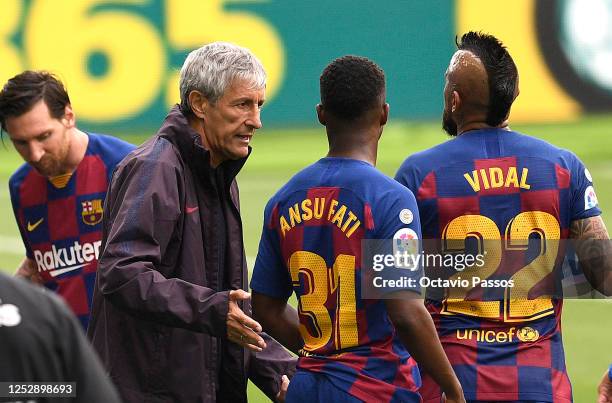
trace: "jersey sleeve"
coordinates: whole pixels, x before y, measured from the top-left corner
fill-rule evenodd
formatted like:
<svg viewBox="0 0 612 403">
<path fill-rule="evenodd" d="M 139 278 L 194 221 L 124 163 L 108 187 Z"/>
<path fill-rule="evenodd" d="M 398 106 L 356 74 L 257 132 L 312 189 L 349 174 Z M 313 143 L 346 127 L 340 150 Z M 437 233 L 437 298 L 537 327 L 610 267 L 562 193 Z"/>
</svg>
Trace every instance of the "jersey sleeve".
<svg viewBox="0 0 612 403">
<path fill-rule="evenodd" d="M 571 189 L 571 221 L 578 220 L 600 215 L 601 214 L 591 175 L 580 159 L 572 154 Z"/>
<path fill-rule="evenodd" d="M 414 193 L 416 193 L 418 189 L 419 184 L 418 183 L 417 173 L 410 158 L 407 158 L 402 164 L 398 170 L 395 176 L 395 180 L 403 185 L 409 189 Z"/>
<path fill-rule="evenodd" d="M 292 285 L 287 268 L 282 260 L 280 249 L 280 239 L 273 220 L 273 212 L 278 208 L 271 201 L 265 209 L 263 229 L 250 286 L 253 291 L 275 298 L 287 300 L 292 292 Z"/>
<path fill-rule="evenodd" d="M 376 229 L 375 234 L 376 239 L 385 240 L 384 255 L 392 254 L 395 258 L 395 266 L 387 267 L 380 272 L 385 280 L 392 280 L 401 285 L 382 289 L 383 293 L 405 290 L 421 293 L 419 283 L 423 273 L 422 267 L 420 266 L 418 256 L 421 252 L 421 246 L 420 241 L 422 237 L 418 208 L 415 197 L 411 191 L 401 186 L 396 186 L 389 194 L 382 203 L 377 206 L 375 217 L 381 217 L 380 221 L 381 225 Z M 397 281 L 411 279 L 413 281 Z"/>
<path fill-rule="evenodd" d="M 117 138 L 111 138 L 107 145 L 110 150 L 107 154 L 109 158 L 105 162 L 108 164 L 107 169 L 108 180 L 110 184 L 111 179 L 116 166 L 132 151 L 137 147 L 131 144 L 121 140 Z"/>
</svg>

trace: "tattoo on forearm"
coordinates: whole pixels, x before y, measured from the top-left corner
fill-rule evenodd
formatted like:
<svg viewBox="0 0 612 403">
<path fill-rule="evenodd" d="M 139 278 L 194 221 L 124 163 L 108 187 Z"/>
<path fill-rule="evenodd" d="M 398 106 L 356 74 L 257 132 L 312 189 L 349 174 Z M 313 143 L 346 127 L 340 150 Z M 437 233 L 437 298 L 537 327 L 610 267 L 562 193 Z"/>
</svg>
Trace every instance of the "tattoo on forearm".
<svg viewBox="0 0 612 403">
<path fill-rule="evenodd" d="M 577 240 L 590 239 L 598 239 L 609 240 L 609 235 L 606 227 L 600 216 L 592 217 L 581 220 L 573 221 L 570 228 L 570 238 Z"/>
<path fill-rule="evenodd" d="M 612 290 L 612 246 L 606 226 L 600 216 L 596 216 L 572 222 L 570 228 L 570 238 L 575 241 L 575 249 L 584 272 L 592 286 L 605 294 L 609 294 Z"/>
</svg>

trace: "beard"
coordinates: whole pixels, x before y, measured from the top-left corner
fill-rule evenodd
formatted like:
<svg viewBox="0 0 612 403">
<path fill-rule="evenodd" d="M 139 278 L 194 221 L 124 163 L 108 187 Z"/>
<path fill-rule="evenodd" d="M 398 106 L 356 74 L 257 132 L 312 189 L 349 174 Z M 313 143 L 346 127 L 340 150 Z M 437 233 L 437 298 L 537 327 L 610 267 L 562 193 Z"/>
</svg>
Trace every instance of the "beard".
<svg viewBox="0 0 612 403">
<path fill-rule="evenodd" d="M 37 162 L 32 162 L 30 163 L 42 176 L 47 177 L 51 177 L 60 175 L 64 173 L 62 169 L 62 164 L 56 159 L 49 155 L 45 155 Z"/>
<path fill-rule="evenodd" d="M 445 132 L 450 136 L 453 137 L 457 136 L 457 125 L 455 121 L 453 119 L 451 115 L 447 110 L 446 107 L 443 112 L 442 123 L 442 127 Z"/>
</svg>

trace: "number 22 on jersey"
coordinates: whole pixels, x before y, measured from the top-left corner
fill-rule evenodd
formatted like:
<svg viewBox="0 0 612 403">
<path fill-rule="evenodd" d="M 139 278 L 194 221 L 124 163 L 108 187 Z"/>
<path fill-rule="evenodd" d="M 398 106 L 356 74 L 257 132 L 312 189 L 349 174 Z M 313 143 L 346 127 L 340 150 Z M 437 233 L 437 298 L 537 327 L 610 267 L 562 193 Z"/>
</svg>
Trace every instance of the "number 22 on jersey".
<svg viewBox="0 0 612 403">
<path fill-rule="evenodd" d="M 558 252 L 558 242 L 554 241 L 560 239 L 560 228 L 558 220 L 551 214 L 541 211 L 527 211 L 519 214 L 509 221 L 505 231 L 505 250 L 528 250 L 530 236 L 535 233 L 541 241 L 540 254 L 528 264 L 512 275 L 515 286 L 506 288 L 503 301 L 472 301 L 457 297 L 465 296 L 469 289 L 451 290 L 443 305 L 442 314 L 460 314 L 495 320 L 501 316 L 505 322 L 520 322 L 534 320 L 554 313 L 551 298 L 528 299 L 529 290 L 553 271 Z M 447 252 L 459 252 L 465 250 L 465 240 L 471 237 L 479 242 L 479 250 L 483 252 L 485 240 L 501 240 L 501 234 L 496 224 L 490 218 L 480 215 L 462 215 L 450 221 L 443 231 L 443 249 Z M 497 271 L 502 260 L 502 244 L 498 242 L 487 243 L 485 265 L 472 274 L 484 279 L 489 277 Z M 450 278 L 458 277 L 461 273 L 457 273 Z M 477 268 L 465 269 L 471 272 Z"/>
</svg>

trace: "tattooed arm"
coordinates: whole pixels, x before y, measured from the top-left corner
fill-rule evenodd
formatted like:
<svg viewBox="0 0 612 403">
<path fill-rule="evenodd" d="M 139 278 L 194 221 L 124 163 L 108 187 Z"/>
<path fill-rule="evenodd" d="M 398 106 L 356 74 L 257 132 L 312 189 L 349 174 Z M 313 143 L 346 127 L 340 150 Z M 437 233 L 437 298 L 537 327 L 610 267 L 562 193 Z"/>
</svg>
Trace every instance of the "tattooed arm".
<svg viewBox="0 0 612 403">
<path fill-rule="evenodd" d="M 590 284 L 598 291 L 607 296 L 612 296 L 612 246 L 607 229 L 600 215 L 584 219 L 573 221 L 570 226 L 570 237 L 575 243 L 576 251 L 580 264 L 585 275 Z"/>
</svg>

